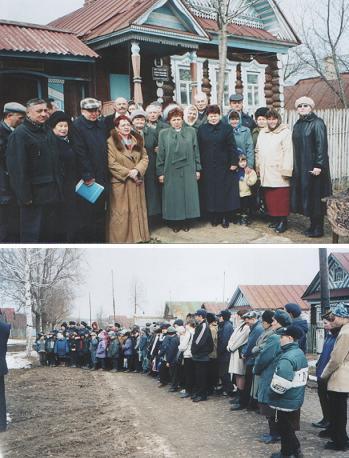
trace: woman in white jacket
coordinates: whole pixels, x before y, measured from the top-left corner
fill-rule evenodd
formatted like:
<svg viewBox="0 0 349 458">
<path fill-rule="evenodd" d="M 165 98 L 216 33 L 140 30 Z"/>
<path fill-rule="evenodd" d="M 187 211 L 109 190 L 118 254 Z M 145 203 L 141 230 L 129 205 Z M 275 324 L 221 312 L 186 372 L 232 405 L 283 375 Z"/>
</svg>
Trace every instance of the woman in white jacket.
<svg viewBox="0 0 349 458">
<path fill-rule="evenodd" d="M 235 383 L 237 387 L 237 399 L 233 401 L 239 403 L 240 393 L 244 389 L 245 383 L 245 377 L 246 365 L 245 361 L 241 356 L 241 351 L 243 347 L 247 342 L 250 331 L 250 327 L 241 318 L 242 315 L 246 313 L 246 310 L 239 310 L 237 313 L 237 317 L 239 320 L 239 322 L 235 328 L 233 333 L 231 336 L 227 346 L 227 350 L 231 353 L 230 360 L 229 369 L 229 373 L 234 377 L 235 375 Z"/>
<path fill-rule="evenodd" d="M 179 352 L 183 352 L 184 376 L 184 389 L 179 396 L 182 398 L 186 398 L 191 396 L 193 392 L 194 384 L 194 364 L 192 359 L 191 346 L 195 328 L 195 323 L 194 319 L 188 319 L 186 326 L 185 333 L 180 336 Z"/>
</svg>

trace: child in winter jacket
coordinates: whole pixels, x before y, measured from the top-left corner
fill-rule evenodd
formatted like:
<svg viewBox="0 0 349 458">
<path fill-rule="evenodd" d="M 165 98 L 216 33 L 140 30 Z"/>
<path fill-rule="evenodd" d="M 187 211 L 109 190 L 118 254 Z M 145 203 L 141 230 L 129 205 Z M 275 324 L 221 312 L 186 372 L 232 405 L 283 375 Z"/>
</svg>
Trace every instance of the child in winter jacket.
<svg viewBox="0 0 349 458">
<path fill-rule="evenodd" d="M 249 217 L 251 213 L 253 205 L 252 192 L 251 187 L 255 185 L 257 181 L 257 176 L 256 172 L 252 169 L 247 167 L 247 157 L 242 153 L 239 157 L 239 166 L 236 173 L 238 174 L 239 180 L 240 207 L 240 213 L 238 221 L 239 225 L 249 225 L 250 222 Z"/>
<path fill-rule="evenodd" d="M 40 365 L 42 366 L 46 366 L 46 347 L 45 336 L 43 335 L 41 335 L 39 339 L 36 343 L 36 351 L 37 351 L 39 355 Z"/>
</svg>

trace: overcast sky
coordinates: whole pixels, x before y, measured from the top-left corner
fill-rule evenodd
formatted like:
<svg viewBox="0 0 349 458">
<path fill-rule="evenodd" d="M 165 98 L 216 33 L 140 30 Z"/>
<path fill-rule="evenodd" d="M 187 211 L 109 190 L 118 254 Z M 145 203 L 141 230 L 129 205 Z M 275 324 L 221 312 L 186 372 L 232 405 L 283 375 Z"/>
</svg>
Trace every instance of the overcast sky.
<svg viewBox="0 0 349 458">
<path fill-rule="evenodd" d="M 31 22 L 39 24 L 46 24 L 51 21 L 83 6 L 85 0 L 0 0 L 0 18 L 9 20 Z M 279 0 L 279 4 L 292 21 L 295 14 L 295 24 L 301 16 L 301 10 L 304 14 L 304 6 L 305 2 L 309 5 L 310 3 L 316 0 Z M 317 4 L 319 4 L 322 0 L 317 0 Z"/>
<path fill-rule="evenodd" d="M 93 316 L 102 308 L 105 315 L 112 315 L 111 270 L 114 269 L 114 279 L 117 314 L 133 315 L 132 293 L 135 280 L 139 286 L 139 306 L 138 313 L 153 314 L 162 314 L 165 302 L 170 300 L 187 301 L 223 301 L 224 271 L 225 273 L 225 284 L 224 299 L 230 298 L 238 284 L 309 284 L 318 271 L 318 249 L 310 247 L 268 247 L 250 246 L 241 248 L 224 245 L 218 246 L 167 246 L 151 246 L 91 248 L 84 250 L 89 267 L 85 283 L 79 289 L 74 311 L 75 316 L 89 318 L 88 295 L 91 291 Z M 339 247 L 337 251 L 349 251 Z"/>
</svg>

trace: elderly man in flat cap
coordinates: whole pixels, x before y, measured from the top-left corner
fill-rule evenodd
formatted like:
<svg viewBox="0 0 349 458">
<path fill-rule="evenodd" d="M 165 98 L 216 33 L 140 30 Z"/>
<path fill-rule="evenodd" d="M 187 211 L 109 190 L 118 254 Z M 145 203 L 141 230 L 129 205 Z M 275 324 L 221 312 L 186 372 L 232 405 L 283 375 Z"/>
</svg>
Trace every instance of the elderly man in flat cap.
<svg viewBox="0 0 349 458">
<path fill-rule="evenodd" d="M 57 144 L 52 130 L 47 126 L 48 112 L 47 104 L 44 100 L 36 98 L 27 101 L 27 113 L 24 121 L 9 137 L 6 157 L 11 187 L 15 193 L 20 209 L 20 241 L 26 243 L 55 242 L 57 204 L 62 201 L 62 175 Z"/>
<path fill-rule="evenodd" d="M 242 126 L 247 127 L 252 131 L 257 126 L 255 122 L 251 116 L 246 113 L 243 112 L 243 99 L 244 101 L 243 95 L 239 94 L 232 94 L 229 98 L 229 102 L 230 108 L 228 114 L 224 117 L 224 121 L 229 124 L 229 116 L 231 112 L 231 111 L 235 111 L 239 113 L 240 117 L 240 121 Z"/>
<path fill-rule="evenodd" d="M 18 207 L 15 201 L 15 197 L 10 187 L 6 161 L 6 154 L 8 139 L 11 134 L 24 120 L 26 112 L 26 108 L 22 105 L 16 102 L 9 102 L 4 105 L 3 115 L 3 119 L 0 123 L 0 243 L 5 242 L 15 242 L 19 241 L 19 236 L 18 232 L 19 228 L 19 216 Z"/>
<path fill-rule="evenodd" d="M 108 134 L 104 120 L 100 119 L 101 102 L 93 98 L 86 98 L 80 101 L 81 115 L 73 123 L 71 134 L 73 148 L 77 156 L 79 174 L 86 185 L 91 185 L 95 182 L 103 186 L 104 190 L 95 203 L 93 204 L 79 197 L 80 216 L 81 220 L 79 242 L 84 243 L 101 243 L 105 242 L 105 232 L 108 174 L 107 142 Z"/>
<path fill-rule="evenodd" d="M 291 201 L 292 211 L 303 215 L 310 218 L 310 227 L 303 233 L 308 237 L 315 238 L 324 236 L 324 215 L 326 211 L 322 198 L 332 195 L 332 189 L 329 165 L 328 146 L 327 129 L 324 121 L 313 112 L 315 105 L 314 101 L 308 97 L 300 97 L 295 103 L 299 118 L 294 127 L 293 132 L 294 159 L 293 174 L 291 181 Z"/>
</svg>

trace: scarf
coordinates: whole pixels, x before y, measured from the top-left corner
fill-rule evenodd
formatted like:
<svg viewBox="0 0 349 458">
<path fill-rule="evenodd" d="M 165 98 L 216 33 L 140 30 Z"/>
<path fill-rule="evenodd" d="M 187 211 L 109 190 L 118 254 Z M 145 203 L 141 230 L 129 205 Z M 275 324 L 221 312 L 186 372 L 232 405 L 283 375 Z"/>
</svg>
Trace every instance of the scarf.
<svg viewBox="0 0 349 458">
<path fill-rule="evenodd" d="M 243 180 L 245 176 L 245 169 L 238 167 L 238 168 L 236 172 L 239 180 Z"/>
<path fill-rule="evenodd" d="M 172 150 L 173 154 L 172 159 L 172 164 L 177 168 L 181 168 L 185 166 L 187 162 L 188 158 L 188 154 L 187 147 L 184 136 L 183 132 L 183 128 L 179 131 L 171 127 L 168 138 L 168 150 Z"/>
</svg>

